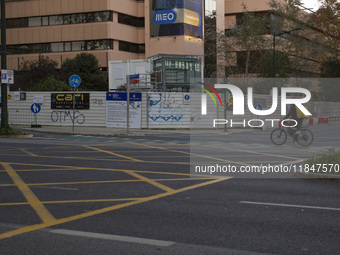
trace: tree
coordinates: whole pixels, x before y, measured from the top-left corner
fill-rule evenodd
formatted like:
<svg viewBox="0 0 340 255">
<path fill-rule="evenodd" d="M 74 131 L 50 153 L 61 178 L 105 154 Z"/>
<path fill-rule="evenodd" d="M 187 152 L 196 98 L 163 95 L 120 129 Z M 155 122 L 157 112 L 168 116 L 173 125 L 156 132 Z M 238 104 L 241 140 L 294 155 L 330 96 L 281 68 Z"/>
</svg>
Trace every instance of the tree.
<svg viewBox="0 0 340 255">
<path fill-rule="evenodd" d="M 323 97 L 323 100 L 331 102 L 339 102 L 340 100 L 340 88 L 339 83 L 337 80 L 333 79 L 322 79 L 322 80 L 320 84 L 320 89 L 322 93 Z M 327 58 L 322 64 L 321 69 L 321 77 L 324 78 L 340 78 L 340 58 L 332 57 Z"/>
<path fill-rule="evenodd" d="M 82 83 L 79 87 L 80 90 L 106 91 L 107 91 L 108 87 L 105 76 L 101 72 L 98 63 L 98 61 L 94 55 L 86 53 L 79 53 L 76 57 L 72 59 L 68 59 L 63 63 L 61 67 L 62 79 L 63 81 L 68 82 L 69 77 L 75 74 L 79 75 L 82 79 Z"/>
<path fill-rule="evenodd" d="M 276 78 L 288 78 L 292 71 L 292 64 L 291 60 L 289 56 L 286 52 L 278 51 L 277 51 L 275 56 L 276 64 L 276 68 L 275 72 L 276 74 Z M 272 50 L 266 51 L 261 51 L 261 55 L 259 63 L 259 66 L 257 70 L 257 76 L 261 78 L 271 78 L 273 75 L 273 52 Z"/>
<path fill-rule="evenodd" d="M 30 90 L 35 91 L 69 91 L 71 90 L 71 86 L 67 84 L 63 81 L 61 81 L 52 76 L 50 76 L 43 81 L 36 83 L 32 88 L 31 86 Z"/>
<path fill-rule="evenodd" d="M 20 90 L 31 90 L 37 83 L 41 83 L 49 77 L 53 76 L 56 77 L 58 76 L 58 68 L 57 70 L 58 63 L 46 56 L 41 55 L 38 60 L 30 60 L 32 61 L 27 60 L 22 63 L 20 67 L 21 73 L 20 71 L 19 77 L 18 84 L 20 84 Z"/>
<path fill-rule="evenodd" d="M 326 78 L 340 78 L 340 58 L 332 57 L 330 57 L 322 63 L 321 70 L 321 77 Z"/>
<path fill-rule="evenodd" d="M 280 29 L 277 32 L 285 30 L 289 31 L 297 27 L 301 27 L 301 31 L 282 35 L 277 41 L 283 40 L 287 47 L 280 49 L 280 50 L 289 54 L 291 58 L 292 66 L 293 64 L 292 74 L 296 77 L 314 77 L 319 75 L 319 67 L 321 63 L 327 55 L 332 54 L 332 49 L 326 37 L 324 31 L 320 28 L 316 22 L 315 16 L 301 9 L 303 6 L 300 0 L 271 0 L 270 5 L 273 9 L 276 16 L 282 20 Z"/>
<path fill-rule="evenodd" d="M 244 11 L 238 18 L 235 25 L 226 31 L 227 40 L 226 47 L 226 56 L 227 68 L 226 72 L 230 75 L 235 75 L 239 77 L 248 78 L 250 74 L 256 73 L 258 69 L 261 57 L 261 52 L 266 49 L 269 49 L 271 45 L 269 38 L 264 35 L 271 33 L 270 32 L 270 18 L 269 14 L 256 13 L 247 11 L 246 5 L 243 5 Z"/>
<path fill-rule="evenodd" d="M 205 63 L 204 68 L 204 76 L 207 78 L 212 78 L 217 76 L 217 62 L 216 43 L 217 43 L 216 39 L 217 35 L 216 26 L 216 16 L 212 15 L 210 16 L 206 16 L 204 26 L 205 24 L 204 43 L 204 58 L 205 56 L 204 63 Z"/>
<path fill-rule="evenodd" d="M 328 40 L 331 47 L 332 47 L 338 51 L 340 50 L 340 2 L 337 0 L 322 0 L 320 8 L 313 14 L 313 19 L 315 23 L 322 31 L 324 35 Z"/>
</svg>

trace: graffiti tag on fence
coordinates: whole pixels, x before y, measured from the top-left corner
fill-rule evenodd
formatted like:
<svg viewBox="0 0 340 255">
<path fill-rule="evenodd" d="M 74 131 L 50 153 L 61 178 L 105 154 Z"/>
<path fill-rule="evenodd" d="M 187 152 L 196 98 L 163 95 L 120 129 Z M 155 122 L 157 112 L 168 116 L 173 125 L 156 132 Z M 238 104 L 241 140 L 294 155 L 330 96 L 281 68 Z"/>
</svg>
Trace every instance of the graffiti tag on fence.
<svg viewBox="0 0 340 255">
<path fill-rule="evenodd" d="M 65 122 L 69 120 L 73 121 L 73 113 L 70 111 L 52 111 L 51 114 L 51 118 L 52 122 Z M 85 122 L 85 116 L 78 111 L 75 111 L 74 119 L 75 121 L 76 122 L 81 125 L 82 124 Z"/>
</svg>

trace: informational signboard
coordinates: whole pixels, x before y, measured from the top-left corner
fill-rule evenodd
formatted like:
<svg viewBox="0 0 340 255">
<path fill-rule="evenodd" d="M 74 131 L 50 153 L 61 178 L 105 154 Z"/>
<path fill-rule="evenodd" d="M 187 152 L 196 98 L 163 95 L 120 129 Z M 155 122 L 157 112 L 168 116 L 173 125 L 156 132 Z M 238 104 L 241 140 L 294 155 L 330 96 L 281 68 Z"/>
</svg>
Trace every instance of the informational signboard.
<svg viewBox="0 0 340 255">
<path fill-rule="evenodd" d="M 135 75 L 130 75 L 129 78 L 129 83 L 132 84 L 138 84 L 139 82 L 140 75 L 138 74 L 133 74 Z"/>
<path fill-rule="evenodd" d="M 12 70 L 1 70 L 1 83 L 10 84 L 14 84 L 14 71 Z"/>
<path fill-rule="evenodd" d="M 203 21 L 202 17 L 204 17 L 203 12 L 203 0 L 176 0 L 172 1 L 166 0 L 150 0 L 150 33 L 151 37 L 165 36 L 184 35 L 190 36 L 203 39 Z"/>
<path fill-rule="evenodd" d="M 88 93 L 75 93 L 75 96 L 71 93 L 51 93 L 51 109 L 73 109 L 73 97 L 75 97 L 75 105 L 75 109 L 81 110 L 85 110 L 90 109 L 90 94 Z"/>
<path fill-rule="evenodd" d="M 149 107 L 148 109 L 149 125 L 183 125 L 183 118 L 184 114 L 183 109 L 183 95 L 178 93 L 177 95 L 169 93 L 149 93 L 149 98 L 148 103 Z"/>
<path fill-rule="evenodd" d="M 33 101 L 34 103 L 43 104 L 44 102 L 44 96 L 42 95 L 34 95 L 33 97 Z"/>
<path fill-rule="evenodd" d="M 106 100 L 106 126 L 109 127 L 126 128 L 127 124 L 127 92 L 107 92 Z M 129 120 L 130 124 L 130 128 L 134 128 L 139 129 L 141 128 L 141 109 L 142 93 L 130 93 L 130 98 L 129 113 L 130 117 Z"/>
</svg>

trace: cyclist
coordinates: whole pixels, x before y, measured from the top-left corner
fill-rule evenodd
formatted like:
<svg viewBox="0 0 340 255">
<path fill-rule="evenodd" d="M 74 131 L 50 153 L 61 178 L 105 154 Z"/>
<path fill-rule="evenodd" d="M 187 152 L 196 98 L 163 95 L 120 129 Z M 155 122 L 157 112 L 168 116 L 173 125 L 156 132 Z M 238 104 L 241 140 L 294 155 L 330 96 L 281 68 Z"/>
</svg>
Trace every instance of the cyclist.
<svg viewBox="0 0 340 255">
<path fill-rule="evenodd" d="M 302 126 L 303 118 L 299 118 L 297 113 L 297 109 L 295 104 L 293 105 L 291 105 L 289 112 L 287 114 L 284 119 L 291 119 L 296 121 L 297 125 L 294 127 L 289 128 L 293 131 L 294 136 L 293 138 L 295 143 L 297 139 L 297 135 L 301 132 L 300 130 Z M 292 125 L 294 125 L 293 122 Z"/>
</svg>

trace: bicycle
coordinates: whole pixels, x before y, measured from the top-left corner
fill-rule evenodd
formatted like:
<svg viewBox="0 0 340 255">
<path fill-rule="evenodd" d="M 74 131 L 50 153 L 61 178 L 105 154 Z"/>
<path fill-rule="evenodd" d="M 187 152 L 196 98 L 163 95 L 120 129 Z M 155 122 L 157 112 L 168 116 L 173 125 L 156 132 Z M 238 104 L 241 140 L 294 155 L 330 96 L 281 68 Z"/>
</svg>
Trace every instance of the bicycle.
<svg viewBox="0 0 340 255">
<path fill-rule="evenodd" d="M 314 135 L 313 134 L 309 129 L 305 128 L 303 128 L 299 130 L 291 128 L 280 127 L 273 130 L 270 137 L 273 144 L 278 145 L 282 145 L 286 142 L 287 138 L 288 135 L 294 139 L 294 141 L 296 141 L 302 146 L 308 146 L 312 144 L 314 139 Z M 294 132 L 298 131 L 298 133 Z"/>
</svg>

